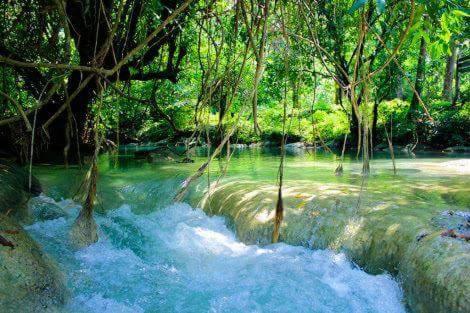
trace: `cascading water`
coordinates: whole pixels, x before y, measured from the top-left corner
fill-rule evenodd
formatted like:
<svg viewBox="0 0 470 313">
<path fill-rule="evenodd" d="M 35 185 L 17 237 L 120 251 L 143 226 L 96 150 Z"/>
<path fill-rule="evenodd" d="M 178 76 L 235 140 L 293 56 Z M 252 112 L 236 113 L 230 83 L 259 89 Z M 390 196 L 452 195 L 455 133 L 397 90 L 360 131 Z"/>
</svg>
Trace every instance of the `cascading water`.
<svg viewBox="0 0 470 313">
<path fill-rule="evenodd" d="M 56 202 L 44 197 L 42 203 L 56 204 L 71 213 L 70 217 L 38 222 L 26 228 L 29 232 L 60 265 L 67 277 L 72 296 L 67 308 L 69 312 L 399 312 L 406 312 L 402 303 L 402 293 L 397 283 L 388 275 L 369 275 L 350 263 L 343 254 L 336 254 L 327 250 L 311 250 L 282 243 L 263 247 L 243 244 L 237 240 L 235 234 L 228 229 L 223 218 L 206 216 L 200 209 L 194 209 L 186 204 L 176 204 L 149 214 L 140 215 L 133 213 L 130 206 L 126 205 L 96 217 L 100 230 L 100 242 L 79 251 L 74 251 L 69 244 L 68 233 L 79 208 L 73 201 Z"/>
</svg>

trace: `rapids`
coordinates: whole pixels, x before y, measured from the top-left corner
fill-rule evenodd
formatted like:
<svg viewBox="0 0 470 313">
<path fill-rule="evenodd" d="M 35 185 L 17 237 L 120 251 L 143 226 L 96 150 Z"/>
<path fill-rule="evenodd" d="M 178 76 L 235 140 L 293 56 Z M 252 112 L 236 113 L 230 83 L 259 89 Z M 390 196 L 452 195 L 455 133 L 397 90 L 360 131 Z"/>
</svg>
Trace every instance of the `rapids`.
<svg viewBox="0 0 470 313">
<path fill-rule="evenodd" d="M 100 241 L 87 248 L 75 252 L 68 243 L 68 232 L 79 208 L 73 201 L 65 200 L 56 203 L 51 199 L 41 195 L 42 203 L 57 205 L 71 213 L 70 217 L 38 222 L 26 228 L 30 233 L 58 263 L 67 276 L 67 281 L 72 294 L 67 312 L 334 312 L 405 312 L 400 286 L 388 275 L 370 275 L 356 267 L 342 254 L 337 254 L 327 250 L 312 250 L 280 243 L 266 246 L 246 245 L 238 241 L 234 233 L 228 229 L 223 218 L 208 216 L 199 209 L 194 209 L 186 204 L 175 204 L 149 214 L 134 214 L 128 204 L 96 216 L 100 229 Z"/>
</svg>

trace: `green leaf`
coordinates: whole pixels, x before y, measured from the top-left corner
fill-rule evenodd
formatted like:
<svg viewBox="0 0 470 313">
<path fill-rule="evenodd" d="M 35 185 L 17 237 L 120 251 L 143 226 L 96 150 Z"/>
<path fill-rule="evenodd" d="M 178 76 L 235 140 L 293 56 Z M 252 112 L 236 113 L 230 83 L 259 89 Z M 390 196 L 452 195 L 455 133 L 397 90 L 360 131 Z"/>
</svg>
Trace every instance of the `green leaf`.
<svg viewBox="0 0 470 313">
<path fill-rule="evenodd" d="M 352 13 L 361 7 L 366 3 L 366 0 L 355 0 L 355 1 L 349 10 L 349 13 Z"/>
<path fill-rule="evenodd" d="M 431 41 L 430 37 L 428 33 L 423 31 L 422 34 L 421 33 L 423 39 L 425 40 L 426 44 L 430 44 L 431 42 Z"/>
<path fill-rule="evenodd" d="M 383 13 L 385 11 L 386 1 L 387 0 L 376 0 L 377 9 L 379 13 Z"/>
<path fill-rule="evenodd" d="M 418 36 L 420 37 L 421 36 L 422 28 L 422 23 L 419 21 L 413 25 L 410 29 L 409 31 L 409 35 Z"/>
<path fill-rule="evenodd" d="M 469 17 L 470 15 L 470 10 L 466 9 L 456 9 L 452 11 L 456 16 L 463 17 Z"/>
</svg>

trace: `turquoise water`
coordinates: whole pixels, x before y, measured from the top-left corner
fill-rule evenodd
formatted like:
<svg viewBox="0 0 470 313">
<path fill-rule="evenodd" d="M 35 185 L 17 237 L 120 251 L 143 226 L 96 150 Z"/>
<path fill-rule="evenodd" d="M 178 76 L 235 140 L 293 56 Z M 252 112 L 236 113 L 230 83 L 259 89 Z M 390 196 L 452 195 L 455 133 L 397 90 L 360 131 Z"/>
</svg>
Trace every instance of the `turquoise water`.
<svg viewBox="0 0 470 313">
<path fill-rule="evenodd" d="M 313 251 L 305 248 L 279 244 L 262 247 L 238 242 L 234 233 L 227 228 L 222 217 L 210 217 L 186 204 L 176 204 L 149 214 L 136 215 L 127 204 L 96 218 L 100 228 L 100 239 L 98 243 L 79 251 L 72 251 L 68 241 L 68 232 L 77 209 L 75 203 L 64 201 L 57 204 L 73 212 L 70 217 L 35 223 L 27 229 L 60 264 L 67 276 L 72 298 L 67 308 L 69 312 L 404 312 L 401 289 L 389 275 L 372 276 L 355 267 L 343 255 L 324 250 Z"/>
<path fill-rule="evenodd" d="M 402 292 L 398 283 L 389 275 L 369 275 L 350 262 L 344 255 L 325 250 L 315 250 L 287 245 L 282 243 L 268 246 L 246 245 L 238 240 L 231 227 L 220 217 L 207 215 L 201 210 L 185 204 L 172 204 L 172 198 L 181 182 L 203 162 L 203 156 L 195 157 L 195 164 L 183 164 L 167 161 L 136 160 L 132 156 L 131 151 L 120 156 L 103 156 L 100 160 L 99 197 L 95 217 L 99 226 L 100 242 L 78 251 L 72 250 L 67 235 L 80 207 L 69 199 L 75 192 L 83 172 L 76 168 L 65 170 L 60 166 L 42 165 L 34 168 L 34 172 L 44 184 L 46 196 L 42 196 L 40 201 L 61 207 L 68 213 L 68 217 L 36 222 L 26 228 L 33 236 L 58 263 L 66 275 L 71 294 L 67 312 L 405 312 Z M 373 172 L 366 185 L 368 197 L 389 201 L 399 200 L 408 205 L 427 204 L 439 207 L 462 208 L 467 204 L 467 198 L 460 196 L 468 191 L 468 176 L 465 155 L 452 158 L 430 155 L 413 158 L 400 158 L 397 162 L 399 170 L 397 177 L 393 175 L 390 161 L 384 158 L 376 158 L 372 163 Z M 363 183 L 360 174 L 361 164 L 352 158 L 345 160 L 345 174 L 341 177 L 334 177 L 333 172 L 337 164 L 332 155 L 315 155 L 295 152 L 289 155 L 286 164 L 286 182 L 291 185 L 313 182 L 345 188 L 356 188 Z M 255 150 L 238 151 L 232 158 L 224 180 L 243 180 L 275 183 L 279 158 L 277 153 Z M 218 179 L 226 164 L 223 159 L 212 164 L 209 181 L 213 182 Z M 207 186 L 208 177 L 204 175 L 191 191 L 191 195 L 202 193 Z"/>
<path fill-rule="evenodd" d="M 327 153 L 314 153 L 302 150 L 288 151 L 285 167 L 284 178 L 286 185 L 296 186 L 316 183 L 335 188 L 340 187 L 352 194 L 361 186 L 368 191 L 362 197 L 377 201 L 399 202 L 405 205 L 420 206 L 431 204 L 444 209 L 449 206 L 458 210 L 470 208 L 470 197 L 464 195 L 470 193 L 470 156 L 466 154 L 425 153 L 414 156 L 397 153 L 397 175 L 393 174 L 392 162 L 386 153 L 376 154 L 371 162 L 371 175 L 365 182 L 361 176 L 362 164 L 354 155 L 346 156 L 344 163 L 344 176 L 338 177 L 333 174 L 339 162 L 339 158 Z M 140 213 L 148 213 L 171 204 L 173 197 L 181 184 L 189 175 L 193 174 L 205 160 L 205 151 L 201 151 L 194 157 L 195 163 L 180 163 L 158 159 L 151 161 L 145 159 L 136 159 L 133 154 L 137 147 L 128 147 L 117 155 L 104 155 L 100 158 L 99 167 L 100 171 L 98 189 L 99 202 L 95 210 L 102 213 L 128 203 L 133 210 Z M 274 149 L 244 149 L 235 151 L 227 167 L 225 156 L 210 163 L 209 183 L 229 181 L 248 181 L 276 185 L 279 162 L 279 151 Z M 57 200 L 74 197 L 87 168 L 80 170 L 75 167 L 65 170 L 63 166 L 41 165 L 33 168 L 33 173 L 40 178 L 47 195 Z M 193 193 L 200 194 L 205 191 L 208 185 L 208 178 L 205 174 L 194 186 Z"/>
</svg>

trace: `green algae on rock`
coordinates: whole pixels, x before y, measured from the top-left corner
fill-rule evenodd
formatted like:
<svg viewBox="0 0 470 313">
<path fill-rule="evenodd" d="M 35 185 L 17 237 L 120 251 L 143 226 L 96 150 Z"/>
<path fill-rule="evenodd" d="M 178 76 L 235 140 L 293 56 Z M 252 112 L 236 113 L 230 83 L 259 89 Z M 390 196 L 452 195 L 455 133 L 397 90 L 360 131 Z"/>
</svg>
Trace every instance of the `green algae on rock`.
<svg viewBox="0 0 470 313">
<path fill-rule="evenodd" d="M 62 217 L 66 217 L 68 216 L 67 212 L 49 198 L 44 196 L 40 196 L 32 198 L 28 201 L 28 209 L 31 213 L 36 221 L 40 221 L 56 219 Z"/>
<path fill-rule="evenodd" d="M 420 241 L 412 243 L 408 248 L 400 265 L 400 275 L 402 278 L 404 290 L 409 293 L 408 300 L 408 304 L 412 307 L 414 312 L 468 312 L 470 305 L 470 299 L 468 296 L 468 290 L 470 290 L 470 279 L 468 273 L 470 273 L 470 245 L 464 241 L 447 237 L 442 237 L 437 231 Z"/>
<path fill-rule="evenodd" d="M 38 180 L 33 175 L 31 181 L 31 190 L 29 190 L 29 174 L 24 169 L 6 161 L 0 160 L 0 182 L 1 186 L 0 191 L 0 213 L 3 213 L 13 217 L 17 220 L 24 223 L 31 223 L 33 219 L 26 204 L 32 195 L 39 195 L 42 190 L 41 186 Z"/>
<path fill-rule="evenodd" d="M 0 235 L 14 247 L 0 245 L 0 311 L 5 312 L 22 312 L 58 312 L 66 301 L 67 293 L 63 275 L 52 260 L 44 253 L 36 242 L 26 233 L 18 222 L 25 223 L 31 223 L 34 219 L 34 214 L 27 203 L 32 195 L 39 195 L 42 189 L 36 178 L 32 177 L 31 191 L 29 187 L 29 175 L 24 169 L 2 161 L 0 165 L 0 182 L 2 186 L 0 190 Z"/>
<path fill-rule="evenodd" d="M 436 207 L 431 208 L 420 205 L 418 201 L 412 206 L 391 194 L 382 194 L 375 189 L 368 191 L 383 197 L 385 201 L 377 201 L 377 197 L 367 197 L 359 198 L 360 187 L 344 184 L 318 184 L 307 181 L 303 183 L 296 182 L 287 183 L 284 192 L 285 217 L 281 229 L 281 240 L 289 244 L 308 246 L 315 249 L 331 249 L 344 252 L 356 263 L 367 271 L 376 274 L 386 271 L 395 275 L 402 283 L 405 291 L 407 304 L 412 312 L 466 312 L 470 306 L 470 302 L 466 294 L 470 289 L 470 245 L 463 240 L 441 237 L 442 228 L 436 227 L 431 220 L 438 214 L 445 203 L 436 203 Z M 229 181 L 218 185 L 211 190 L 210 195 L 203 198 L 200 203 L 207 213 L 225 216 L 236 232 L 243 242 L 269 244 L 272 230 L 276 195 L 276 186 L 261 182 L 239 181 Z M 420 189 L 416 199 L 427 197 L 426 192 Z"/>
<path fill-rule="evenodd" d="M 59 312 L 67 298 L 67 293 L 63 275 L 52 260 L 48 256 L 44 254 L 40 248 L 22 228 L 18 223 L 1 213 L 0 218 L 0 235 L 15 244 L 13 248 L 0 245 L 0 310 L 5 313 L 12 312 L 19 312 L 21 307 L 21 312 Z"/>
</svg>

